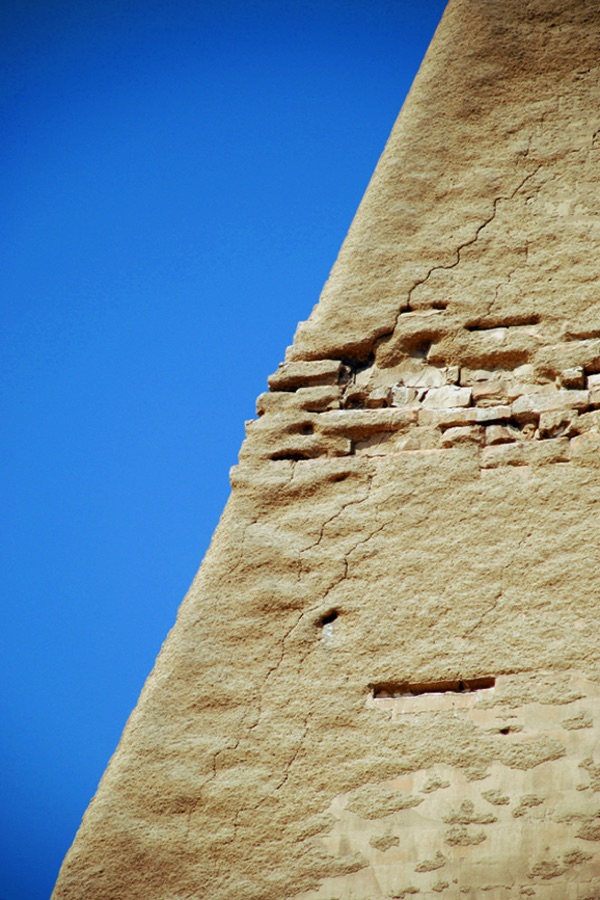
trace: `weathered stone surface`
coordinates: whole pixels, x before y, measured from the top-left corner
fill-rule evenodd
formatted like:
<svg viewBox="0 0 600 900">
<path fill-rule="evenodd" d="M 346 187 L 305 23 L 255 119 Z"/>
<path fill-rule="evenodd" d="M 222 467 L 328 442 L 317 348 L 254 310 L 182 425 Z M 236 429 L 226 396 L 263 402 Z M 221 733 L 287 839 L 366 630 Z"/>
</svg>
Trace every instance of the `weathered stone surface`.
<svg viewBox="0 0 600 900">
<path fill-rule="evenodd" d="M 274 391 L 283 390 L 295 390 L 299 388 L 320 385 L 337 385 L 342 365 L 340 361 L 326 359 L 310 362 L 302 362 L 282 363 L 277 371 L 267 379 L 270 389 Z"/>
<path fill-rule="evenodd" d="M 583 900 L 600 896 L 600 643 L 596 621 L 600 587 L 600 409 L 595 410 L 600 371 L 600 183 L 597 176 L 600 147 L 600 5 L 594 0 L 452 0 L 313 314 L 299 328 L 285 364 L 269 381 L 274 400 L 263 396 L 232 476 L 232 494 L 214 539 L 64 863 L 54 900 L 331 900 L 388 900 L 393 897 Z M 428 408 L 428 392 L 458 385 L 471 391 L 468 407 Z"/>
<path fill-rule="evenodd" d="M 423 409 L 419 411 L 419 425 L 451 426 L 464 426 L 472 424 L 481 424 L 509 419 L 511 415 L 511 408 L 507 406 L 480 408 L 461 408 L 438 410 Z"/>
<path fill-rule="evenodd" d="M 486 445 L 493 445 L 509 443 L 513 443 L 522 438 L 521 432 L 517 429 L 500 425 L 491 425 L 486 428 L 485 433 L 485 441 Z"/>
<path fill-rule="evenodd" d="M 320 386 L 309 388 L 301 388 L 295 391 L 267 392 L 260 395 L 257 400 L 256 409 L 259 416 L 269 413 L 275 414 L 291 410 L 304 410 L 312 412 L 321 412 L 328 409 L 339 408 L 342 390 L 338 384 L 329 386 Z"/>
<path fill-rule="evenodd" d="M 586 385 L 586 381 L 585 370 L 580 365 L 572 368 L 567 369 L 560 373 L 560 380 L 563 387 L 570 389 L 584 389 Z"/>
<path fill-rule="evenodd" d="M 565 411 L 570 410 L 583 411 L 590 405 L 590 391 L 574 391 L 561 390 L 551 393 L 523 395 L 512 403 L 512 414 L 518 421 L 526 421 L 537 418 L 544 412 Z"/>
<path fill-rule="evenodd" d="M 540 415 L 539 424 L 539 433 L 542 438 L 551 438 L 565 436 L 571 437 L 579 431 L 578 424 L 579 414 L 573 410 L 567 410 L 565 411 L 556 411 L 544 412 Z"/>
<path fill-rule="evenodd" d="M 466 407 L 470 406 L 471 400 L 471 389 L 466 387 L 445 386 L 447 387 L 432 388 L 428 391 L 423 403 L 424 408 L 438 409 L 442 409 L 450 407 Z"/>
<path fill-rule="evenodd" d="M 480 445 L 483 441 L 484 434 L 482 426 L 473 425 L 472 426 L 448 428 L 443 434 L 440 441 L 442 447 L 453 447 L 462 444 L 473 444 Z"/>
</svg>

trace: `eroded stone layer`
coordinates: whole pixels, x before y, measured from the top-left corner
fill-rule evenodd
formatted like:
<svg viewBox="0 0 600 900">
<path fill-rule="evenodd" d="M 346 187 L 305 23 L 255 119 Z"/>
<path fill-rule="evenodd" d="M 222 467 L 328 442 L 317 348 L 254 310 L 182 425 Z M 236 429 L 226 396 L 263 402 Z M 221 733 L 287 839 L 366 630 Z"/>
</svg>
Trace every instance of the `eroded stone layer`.
<svg viewBox="0 0 600 900">
<path fill-rule="evenodd" d="M 232 478 L 232 494 L 215 537 L 63 867 L 54 896 L 59 900 L 190 900 L 371 900 L 406 897 L 600 899 L 600 650 L 596 609 L 600 592 L 600 373 L 599 212 L 595 135 L 600 132 L 600 3 L 590 0 L 452 0 L 320 300 L 259 402 Z"/>
</svg>

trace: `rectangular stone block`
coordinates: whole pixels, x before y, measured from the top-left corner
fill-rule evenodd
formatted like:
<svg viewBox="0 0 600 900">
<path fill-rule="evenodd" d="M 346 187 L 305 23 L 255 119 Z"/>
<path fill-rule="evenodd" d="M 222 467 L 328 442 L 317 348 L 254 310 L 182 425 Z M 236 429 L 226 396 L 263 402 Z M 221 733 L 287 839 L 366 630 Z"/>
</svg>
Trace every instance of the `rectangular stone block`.
<svg viewBox="0 0 600 900">
<path fill-rule="evenodd" d="M 524 441 L 512 444 L 505 444 L 497 446 L 485 447 L 481 453 L 480 464 L 483 469 L 495 468 L 499 466 L 508 465 L 516 466 L 523 465 L 543 465 L 560 462 L 566 462 L 570 460 L 570 442 L 566 437 L 548 440 L 538 441 Z"/>
<path fill-rule="evenodd" d="M 585 382 L 585 375 L 583 367 L 577 366 L 563 370 L 560 374 L 560 381 L 563 387 L 569 389 L 584 389 L 586 385 Z"/>
<path fill-rule="evenodd" d="M 503 425 L 495 424 L 487 427 L 485 434 L 485 443 L 489 446 L 513 443 L 521 438 L 521 434 L 517 429 L 508 427 Z"/>
<path fill-rule="evenodd" d="M 433 388 L 428 391 L 423 403 L 423 408 L 440 409 L 463 407 L 469 407 L 471 400 L 471 389 L 468 387 L 459 387 L 452 385 L 447 385 L 441 387 Z"/>
<path fill-rule="evenodd" d="M 483 426 L 475 425 L 463 427 L 454 427 L 450 428 L 443 433 L 441 439 L 440 446 L 444 448 L 449 448 L 460 445 L 469 444 L 475 444 L 480 445 L 483 441 Z"/>
<path fill-rule="evenodd" d="M 291 391 L 299 388 L 320 385 L 334 385 L 338 383 L 342 368 L 342 363 L 338 360 L 323 360 L 282 363 L 277 371 L 268 378 L 269 388 L 273 391 Z"/>
<path fill-rule="evenodd" d="M 600 373 L 595 374 L 587 375 L 587 387 L 590 391 L 596 389 L 600 389 Z"/>
<path fill-rule="evenodd" d="M 507 389 L 507 385 L 504 380 L 496 379 L 487 381 L 479 382 L 473 386 L 472 391 L 473 402 L 478 405 L 485 406 L 491 406 L 505 404 L 510 402 L 518 396 L 513 397 Z"/>
<path fill-rule="evenodd" d="M 505 420 L 511 417 L 511 406 L 497 406 L 487 408 L 475 407 L 446 409 L 442 410 L 424 409 L 419 410 L 419 426 L 454 427 L 465 426 Z"/>
<path fill-rule="evenodd" d="M 591 409 L 596 409 L 600 408 L 600 387 L 590 390 L 590 401 L 589 405 Z"/>
<path fill-rule="evenodd" d="M 561 436 L 566 436 L 570 437 L 578 432 L 577 421 L 580 415 L 575 411 L 570 409 L 565 411 L 559 410 L 545 412 L 540 415 L 539 424 L 539 433 L 542 438 L 553 438 Z"/>
<path fill-rule="evenodd" d="M 486 469 L 495 468 L 508 465 L 512 466 L 527 465 L 527 458 L 524 443 L 514 443 L 510 444 L 501 444 L 497 446 L 486 447 L 482 450 L 480 461 L 481 468 Z"/>
<path fill-rule="evenodd" d="M 309 388 L 301 388 L 296 391 L 281 391 L 265 392 L 258 397 L 256 405 L 257 414 L 261 416 L 267 413 L 276 414 L 293 409 L 315 412 L 320 412 L 329 409 L 339 408 L 341 389 L 338 385 L 332 386 L 317 386 Z"/>
<path fill-rule="evenodd" d="M 580 391 L 574 390 L 557 390 L 551 393 L 536 393 L 519 397 L 512 405 L 512 414 L 517 420 L 522 422 L 531 421 L 539 417 L 544 412 L 571 410 L 583 411 L 589 406 L 590 398 L 590 392 L 584 390 Z"/>
<path fill-rule="evenodd" d="M 409 407 L 393 408 L 354 410 L 336 410 L 322 413 L 319 417 L 319 427 L 323 434 L 347 435 L 355 440 L 363 440 L 374 434 L 404 430 L 417 424 L 419 409 Z"/>
</svg>

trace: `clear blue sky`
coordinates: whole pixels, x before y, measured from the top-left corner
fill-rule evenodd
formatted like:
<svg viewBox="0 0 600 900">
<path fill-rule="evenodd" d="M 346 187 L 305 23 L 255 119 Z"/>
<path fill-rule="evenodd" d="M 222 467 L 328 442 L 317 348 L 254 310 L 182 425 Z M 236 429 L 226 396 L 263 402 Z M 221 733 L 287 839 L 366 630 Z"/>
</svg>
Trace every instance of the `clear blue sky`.
<svg viewBox="0 0 600 900">
<path fill-rule="evenodd" d="M 47 900 L 62 860 L 212 534 L 229 491 L 228 468 L 235 463 L 245 420 L 254 416 L 254 402 L 291 341 L 297 322 L 309 316 L 445 5 L 441 0 L 4 0 L 0 12 L 0 137 L 1 459 L 4 482 L 0 544 L 2 729 L 0 769 L 0 900 Z"/>
</svg>

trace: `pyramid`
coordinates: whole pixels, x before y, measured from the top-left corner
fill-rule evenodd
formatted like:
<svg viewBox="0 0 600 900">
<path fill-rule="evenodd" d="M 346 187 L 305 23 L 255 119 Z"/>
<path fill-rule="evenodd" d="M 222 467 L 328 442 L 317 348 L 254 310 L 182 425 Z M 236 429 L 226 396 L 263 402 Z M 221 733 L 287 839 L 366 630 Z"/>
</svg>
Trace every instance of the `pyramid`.
<svg viewBox="0 0 600 900">
<path fill-rule="evenodd" d="M 232 476 L 232 494 L 201 567 L 67 856 L 53 896 L 58 900 L 376 900 L 380 898 L 600 898 L 600 644 L 597 607 L 600 596 L 600 0 L 451 0 L 318 303 L 262 395 Z"/>
</svg>

